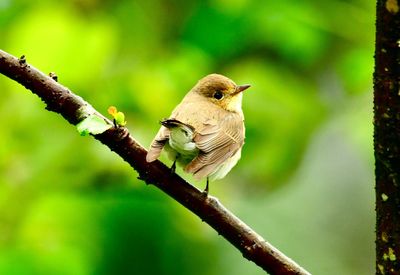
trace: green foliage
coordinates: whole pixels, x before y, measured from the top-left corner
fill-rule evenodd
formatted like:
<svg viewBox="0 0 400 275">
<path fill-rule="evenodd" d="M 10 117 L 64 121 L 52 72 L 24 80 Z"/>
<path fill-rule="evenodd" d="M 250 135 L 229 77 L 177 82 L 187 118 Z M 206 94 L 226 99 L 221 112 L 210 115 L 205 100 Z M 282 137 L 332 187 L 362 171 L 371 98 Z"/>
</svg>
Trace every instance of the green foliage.
<svg viewBox="0 0 400 275">
<path fill-rule="evenodd" d="M 127 122 L 125 120 L 125 114 L 122 112 L 118 111 L 116 107 L 112 106 L 111 105 L 108 109 L 108 113 L 113 117 L 116 124 L 120 126 L 125 126 Z"/>
<path fill-rule="evenodd" d="M 81 136 L 86 136 L 90 134 L 97 135 L 95 134 L 100 134 L 104 132 L 112 127 L 112 125 L 108 124 L 104 119 L 94 114 L 87 117 L 80 122 L 76 125 L 78 131 Z"/>
<path fill-rule="evenodd" d="M 245 91 L 243 105 L 246 121 L 246 141 L 240 162 L 225 179 L 211 184 L 211 192 L 268 240 L 315 274 L 367 274 L 373 271 L 372 207 L 372 145 L 371 84 L 373 63 L 374 3 L 367 1 L 279 1 L 235 0 L 184 1 L 180 0 L 98 1 L 50 1 L 0 0 L 0 36 L 1 48 L 17 56 L 25 55 L 28 62 L 44 72 L 56 72 L 60 82 L 90 102 L 100 112 L 114 104 L 125 113 L 116 117 L 117 124 L 122 125 L 128 120 L 128 128 L 143 145 L 149 144 L 159 127 L 159 121 L 167 116 L 186 93 L 201 77 L 214 72 L 225 74 L 239 84 L 249 83 L 253 87 Z M 10 80 L 0 76 L 0 114 L 3 131 L 0 140 L 0 274 L 263 274 L 261 270 L 242 258 L 237 251 L 199 221 L 153 188 L 146 188 L 127 164 L 93 139 L 82 139 L 60 116 L 44 111 L 43 103 Z M 111 126 L 93 114 L 78 126 L 80 133 L 99 133 Z M 202 189 L 204 183 L 197 183 L 178 169 L 180 173 Z"/>
</svg>

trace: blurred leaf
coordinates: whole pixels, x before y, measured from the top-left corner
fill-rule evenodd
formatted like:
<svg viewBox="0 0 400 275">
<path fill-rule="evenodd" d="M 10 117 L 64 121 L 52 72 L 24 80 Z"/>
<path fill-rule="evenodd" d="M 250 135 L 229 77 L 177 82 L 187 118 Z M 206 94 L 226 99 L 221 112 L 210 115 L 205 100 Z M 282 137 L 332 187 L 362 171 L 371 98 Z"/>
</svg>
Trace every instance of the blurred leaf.
<svg viewBox="0 0 400 275">
<path fill-rule="evenodd" d="M 316 89 L 312 84 L 303 82 L 299 75 L 272 63 L 266 64 L 262 63 L 257 60 L 250 60 L 245 63 L 237 64 L 233 69 L 233 74 L 244 83 L 248 82 L 253 86 L 244 92 L 243 105 L 246 129 L 246 142 L 243 150 L 242 159 L 239 166 L 243 169 L 242 173 L 252 177 L 254 182 L 270 187 L 277 186 L 294 171 L 299 162 L 313 132 L 324 119 L 324 106 L 317 96 Z"/>
<path fill-rule="evenodd" d="M 371 76 L 373 73 L 373 65 L 372 48 L 371 44 L 369 48 L 359 48 L 347 51 L 342 58 L 341 58 L 336 62 L 338 63 L 337 68 L 339 74 L 345 85 L 345 90 L 352 94 L 359 93 L 363 93 L 372 89 L 371 80 L 372 82 Z"/>
<path fill-rule="evenodd" d="M 320 29 L 320 25 L 325 25 L 326 18 L 322 17 L 312 4 L 305 2 L 299 3 L 295 1 L 280 2 L 266 1 L 254 8 L 254 12 L 251 17 L 253 34 L 252 38 L 259 44 L 264 45 L 267 49 L 272 50 L 286 61 L 308 67 L 321 58 L 327 48 L 330 37 L 325 32 Z"/>
<path fill-rule="evenodd" d="M 112 50 L 116 41 L 115 32 L 105 18 L 102 20 L 95 20 L 87 21 L 83 18 L 74 16 L 74 12 L 62 2 L 53 7 L 51 4 L 44 6 L 35 6 L 16 21 L 7 33 L 7 49 L 11 52 L 17 55 L 25 54 L 27 61 L 45 72 L 55 71 L 59 77 L 59 81 L 65 83 L 74 83 L 78 87 L 95 88 L 89 85 L 99 79 L 104 65 L 112 54 Z"/>
<path fill-rule="evenodd" d="M 244 17 L 237 15 L 227 14 L 224 9 L 219 10 L 206 4 L 200 4 L 197 8 L 195 13 L 191 17 L 187 24 L 183 34 L 183 40 L 194 45 L 210 54 L 216 58 L 227 58 L 245 49 L 249 42 L 246 40 L 248 32 L 248 24 Z"/>
</svg>

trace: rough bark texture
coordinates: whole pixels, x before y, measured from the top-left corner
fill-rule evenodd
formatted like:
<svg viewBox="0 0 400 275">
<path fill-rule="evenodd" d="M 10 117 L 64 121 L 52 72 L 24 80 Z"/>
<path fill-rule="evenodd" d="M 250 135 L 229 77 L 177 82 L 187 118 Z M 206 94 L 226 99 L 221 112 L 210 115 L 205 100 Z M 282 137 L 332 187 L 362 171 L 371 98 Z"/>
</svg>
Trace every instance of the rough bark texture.
<svg viewBox="0 0 400 275">
<path fill-rule="evenodd" d="M 271 274 L 310 274 L 266 241 L 248 226 L 230 212 L 215 198 L 211 196 L 206 196 L 200 191 L 175 174 L 171 174 L 170 169 L 158 161 L 147 163 L 145 159 L 147 151 L 136 141 L 132 137 L 126 128 L 122 127 L 116 128 L 114 127 L 103 133 L 94 137 L 107 146 L 132 166 L 139 174 L 139 178 L 143 180 L 148 184 L 152 184 L 163 191 L 198 216 L 202 220 L 207 223 L 232 244 L 239 249 L 245 258 L 252 261 Z M 18 82 L 39 96 L 47 105 L 47 109 L 61 114 L 66 120 L 75 125 L 90 113 L 95 113 L 111 124 L 113 123 L 104 117 L 96 111 L 86 102 L 50 77 L 42 73 L 33 67 L 27 64 L 25 58 L 18 59 L 0 50 L 0 73 Z"/>
<path fill-rule="evenodd" d="M 400 274 L 400 167 L 400 17 L 398 0 L 377 0 L 376 40 L 374 84 L 374 140 L 376 188 L 376 274 Z"/>
</svg>

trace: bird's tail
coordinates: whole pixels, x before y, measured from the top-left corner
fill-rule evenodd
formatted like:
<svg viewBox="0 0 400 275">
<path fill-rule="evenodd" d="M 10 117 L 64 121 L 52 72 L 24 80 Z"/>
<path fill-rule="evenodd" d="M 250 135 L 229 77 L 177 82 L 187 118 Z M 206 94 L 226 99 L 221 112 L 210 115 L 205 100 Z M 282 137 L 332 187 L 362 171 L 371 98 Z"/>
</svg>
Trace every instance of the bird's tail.
<svg viewBox="0 0 400 275">
<path fill-rule="evenodd" d="M 181 128 L 190 133 L 194 133 L 195 129 L 191 125 L 187 124 L 184 123 L 178 120 L 174 119 L 165 119 L 160 122 L 165 128 L 172 129 L 177 127 Z"/>
</svg>

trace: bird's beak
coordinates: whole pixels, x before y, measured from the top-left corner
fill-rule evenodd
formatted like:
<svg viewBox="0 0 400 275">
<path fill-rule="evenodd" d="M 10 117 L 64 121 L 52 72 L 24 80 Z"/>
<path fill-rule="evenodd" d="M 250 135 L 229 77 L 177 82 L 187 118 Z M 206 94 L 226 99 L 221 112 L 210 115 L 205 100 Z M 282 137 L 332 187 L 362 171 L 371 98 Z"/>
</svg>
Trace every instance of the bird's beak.
<svg viewBox="0 0 400 275">
<path fill-rule="evenodd" d="M 238 85 L 236 88 L 236 90 L 234 94 L 238 94 L 238 93 L 242 92 L 252 86 L 248 84 L 244 84 L 246 85 Z"/>
</svg>

